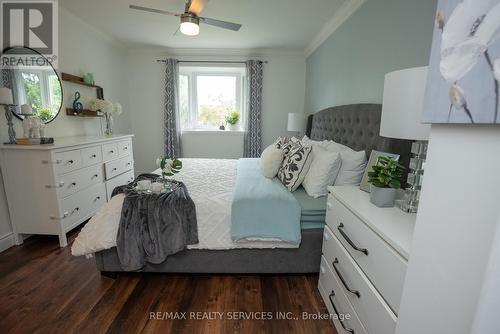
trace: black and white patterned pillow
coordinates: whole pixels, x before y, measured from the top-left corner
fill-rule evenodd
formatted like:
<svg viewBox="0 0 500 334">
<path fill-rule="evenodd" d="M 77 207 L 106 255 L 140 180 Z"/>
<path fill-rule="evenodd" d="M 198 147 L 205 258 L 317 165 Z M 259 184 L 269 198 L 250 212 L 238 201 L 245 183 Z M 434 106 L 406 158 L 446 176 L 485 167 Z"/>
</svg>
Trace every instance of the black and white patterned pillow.
<svg viewBox="0 0 500 334">
<path fill-rule="evenodd" d="M 288 190 L 293 191 L 297 189 L 303 181 L 307 173 L 312 161 L 312 148 L 309 146 L 304 146 L 299 142 L 292 143 L 292 144 L 288 153 L 284 159 L 278 171 L 278 178 Z"/>
</svg>

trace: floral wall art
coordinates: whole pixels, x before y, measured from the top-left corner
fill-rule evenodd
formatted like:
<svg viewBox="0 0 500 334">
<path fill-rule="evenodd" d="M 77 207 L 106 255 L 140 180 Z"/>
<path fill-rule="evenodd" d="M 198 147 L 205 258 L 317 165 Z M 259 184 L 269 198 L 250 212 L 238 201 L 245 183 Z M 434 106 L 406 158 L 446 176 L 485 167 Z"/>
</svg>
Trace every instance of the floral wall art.
<svg viewBox="0 0 500 334">
<path fill-rule="evenodd" d="M 427 123 L 480 123 L 485 124 L 500 123 L 500 0 L 439 0 L 436 15 L 435 25 L 429 70 L 427 89 L 422 122 Z"/>
</svg>

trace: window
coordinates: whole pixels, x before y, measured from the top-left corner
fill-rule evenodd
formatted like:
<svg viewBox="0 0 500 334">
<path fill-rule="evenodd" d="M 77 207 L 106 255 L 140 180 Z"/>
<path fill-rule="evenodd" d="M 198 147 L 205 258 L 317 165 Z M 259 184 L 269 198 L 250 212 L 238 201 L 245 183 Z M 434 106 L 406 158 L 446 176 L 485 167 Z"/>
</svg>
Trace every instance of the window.
<svg viewBox="0 0 500 334">
<path fill-rule="evenodd" d="M 243 108 L 244 92 L 243 84 L 245 71 L 244 68 L 210 67 L 181 67 L 179 78 L 179 104 L 181 119 L 181 130 L 218 130 L 220 125 L 225 125 L 225 117 L 234 112 L 240 113 L 240 128 L 241 126 L 244 112 Z"/>
<path fill-rule="evenodd" d="M 43 121 L 49 121 L 58 113 L 62 98 L 61 86 L 57 77 L 51 70 L 23 70 L 25 69 L 15 72 L 17 95 L 19 99 L 18 104 L 29 104 L 33 109 L 34 113 L 38 114 Z"/>
</svg>

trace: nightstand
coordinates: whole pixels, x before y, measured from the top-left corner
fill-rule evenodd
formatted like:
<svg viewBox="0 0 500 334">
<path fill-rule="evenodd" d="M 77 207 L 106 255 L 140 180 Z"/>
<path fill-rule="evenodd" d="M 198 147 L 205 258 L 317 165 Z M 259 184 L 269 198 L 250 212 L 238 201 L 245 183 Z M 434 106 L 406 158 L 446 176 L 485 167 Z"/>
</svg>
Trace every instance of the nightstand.
<svg viewBox="0 0 500 334">
<path fill-rule="evenodd" d="M 326 224 L 323 238 L 322 255 L 318 287 L 329 312 L 334 315 L 334 324 L 339 333 L 353 333 L 387 334 L 394 333 L 396 324 L 410 250 L 416 215 L 405 213 L 397 208 L 379 208 L 370 203 L 369 194 L 356 187 L 349 186 L 329 187 L 327 205 Z"/>
</svg>

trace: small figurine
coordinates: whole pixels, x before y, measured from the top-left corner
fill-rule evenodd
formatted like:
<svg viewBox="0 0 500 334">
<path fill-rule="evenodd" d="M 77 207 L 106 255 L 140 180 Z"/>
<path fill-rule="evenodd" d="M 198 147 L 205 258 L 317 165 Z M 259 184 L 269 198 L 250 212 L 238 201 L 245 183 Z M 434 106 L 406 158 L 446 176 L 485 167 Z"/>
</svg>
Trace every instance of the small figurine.
<svg viewBox="0 0 500 334">
<path fill-rule="evenodd" d="M 76 92 L 75 92 L 73 104 L 73 111 L 74 115 L 77 115 L 83 112 L 83 104 L 80 102 L 78 102 L 81 96 L 81 95 L 78 91 Z"/>
</svg>

